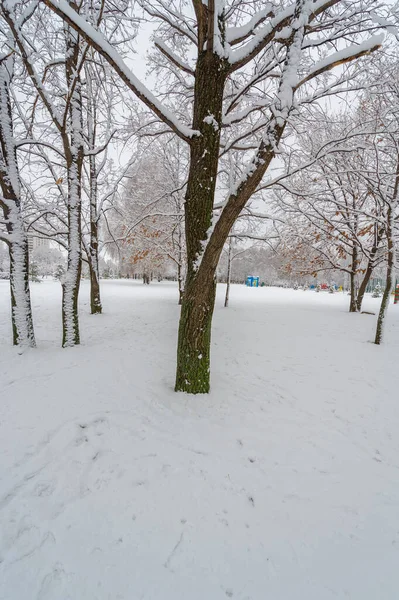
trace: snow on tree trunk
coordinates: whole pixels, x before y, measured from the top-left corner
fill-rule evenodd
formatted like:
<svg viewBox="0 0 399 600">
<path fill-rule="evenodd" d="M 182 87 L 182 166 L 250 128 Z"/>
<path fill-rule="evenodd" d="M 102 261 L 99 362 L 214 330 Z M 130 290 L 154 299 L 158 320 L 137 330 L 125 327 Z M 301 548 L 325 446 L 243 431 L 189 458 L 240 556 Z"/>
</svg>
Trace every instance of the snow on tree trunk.
<svg viewBox="0 0 399 600">
<path fill-rule="evenodd" d="M 352 251 L 352 262 L 350 276 L 350 303 L 349 312 L 354 313 L 352 312 L 357 312 L 357 306 L 356 299 L 357 301 L 356 288 L 356 275 L 358 255 L 358 250 L 356 245 L 354 245 Z"/>
<path fill-rule="evenodd" d="M 62 287 L 63 291 L 62 304 L 63 338 L 62 343 L 63 347 L 70 347 L 80 343 L 78 308 L 78 301 L 81 273 L 81 206 L 79 192 L 79 185 L 77 182 L 78 175 L 76 165 L 70 165 L 68 169 L 68 252 L 67 269 L 62 281 Z"/>
<path fill-rule="evenodd" d="M 382 236 L 382 228 L 378 227 L 375 233 L 375 240 L 369 254 L 369 257 L 365 274 L 359 288 L 357 296 L 357 311 L 361 311 L 363 299 L 369 282 L 374 269 L 374 262 L 381 242 Z"/>
<path fill-rule="evenodd" d="M 102 307 L 100 293 L 99 262 L 98 259 L 98 223 L 97 200 L 97 173 L 96 169 L 95 156 L 90 156 L 90 244 L 88 261 L 89 259 L 90 283 L 90 296 L 91 314 L 98 314 L 102 313 Z"/>
<path fill-rule="evenodd" d="M 323 59 L 314 62 L 305 77 L 306 67 L 312 54 L 308 54 L 303 69 L 300 64 L 305 35 L 313 36 L 314 27 L 326 30 L 330 16 L 320 25 L 315 19 L 342 3 L 325 1 L 316 3 L 311 0 L 296 0 L 269 15 L 270 7 L 266 5 L 245 25 L 228 28 L 228 20 L 237 7 L 228 6 L 223 0 L 195 2 L 189 18 L 190 24 L 186 32 L 186 19 L 179 16 L 177 30 L 193 40 L 192 27 L 198 51 L 193 94 L 189 88 L 190 102 L 193 107 L 193 127 L 188 127 L 138 80 L 118 52 L 97 29 L 93 28 L 79 16 L 65 0 L 43 0 L 51 9 L 81 32 L 82 36 L 108 61 L 128 86 L 162 122 L 190 145 L 190 164 L 185 206 L 187 261 L 187 280 L 182 305 L 177 356 L 176 390 L 196 393 L 209 391 L 210 329 L 214 304 L 216 266 L 230 230 L 251 196 L 257 189 L 276 152 L 287 122 L 295 107 L 294 96 L 309 81 L 338 66 L 366 55 L 380 47 L 382 36 L 374 36 L 331 53 L 324 52 L 324 48 L 334 46 L 337 40 L 335 30 L 321 41 Z M 262 69 L 272 68 L 273 76 L 279 71 L 277 94 L 267 96 L 269 118 L 264 120 L 257 150 L 242 178 L 228 196 L 216 224 L 212 223 L 214 198 L 218 164 L 224 86 L 228 76 L 241 69 L 259 56 L 254 73 L 262 77 Z M 175 19 L 170 19 L 168 2 L 149 3 L 142 2 L 141 7 L 152 16 L 159 17 L 173 28 Z M 360 13 L 359 9 L 345 17 L 344 10 L 336 17 L 339 31 L 338 39 L 346 36 Z M 241 96 L 231 102 L 245 107 L 238 119 L 238 123 L 252 112 L 249 99 L 255 79 Z M 158 39 L 157 45 L 175 67 L 192 74 L 191 68 L 180 61 L 177 53 L 170 53 L 162 40 Z M 231 81 L 230 95 L 235 86 L 240 87 L 248 75 L 241 72 L 238 79 Z M 279 70 L 284 52 L 286 52 L 283 68 Z M 306 47 L 311 48 L 314 43 L 313 38 Z M 195 12 L 196 26 L 191 24 Z M 307 27 L 311 18 L 313 27 Z M 270 67 L 276 60 L 276 69 Z M 181 15 L 176 5 L 176 15 Z"/>
<path fill-rule="evenodd" d="M 387 222 L 386 233 L 388 252 L 387 260 L 386 285 L 382 299 L 376 327 L 375 344 L 380 345 L 383 340 L 384 324 L 389 304 L 390 296 L 393 286 L 395 258 L 395 240 L 394 242 L 395 209 L 397 205 L 397 190 L 396 188 L 395 200 L 389 203 L 387 214 Z"/>
<path fill-rule="evenodd" d="M 81 179 L 83 159 L 82 114 L 81 81 L 77 70 L 79 62 L 79 42 L 78 35 L 71 27 L 65 26 L 66 43 L 67 47 L 66 74 L 68 89 L 72 89 L 69 105 L 67 132 L 64 144 L 68 175 L 68 253 L 67 270 L 62 282 L 63 295 L 62 303 L 63 338 L 62 343 L 63 347 L 70 347 L 80 343 L 78 308 L 78 301 L 81 273 L 81 260 L 82 256 L 81 241 Z"/>
<path fill-rule="evenodd" d="M 232 251 L 232 238 L 230 238 L 229 241 L 228 253 L 227 270 L 227 281 L 225 298 L 224 307 L 228 307 L 229 301 L 230 284 L 231 276 Z"/>
<path fill-rule="evenodd" d="M 14 241 L 9 244 L 10 270 L 11 311 L 12 319 L 13 343 L 14 345 L 35 347 L 35 341 L 30 297 L 29 280 L 29 258 L 27 238 L 21 214 L 18 205 L 8 213 L 5 211 L 7 232 Z"/>
<path fill-rule="evenodd" d="M 183 239 L 183 234 L 182 225 L 179 219 L 178 226 L 178 253 L 177 268 L 178 286 L 179 296 L 178 305 L 181 305 L 183 300 L 185 285 L 186 274 L 185 273 L 185 255 L 183 247 L 184 240 Z"/>
<path fill-rule="evenodd" d="M 198 58 L 194 93 L 196 98 L 193 127 L 202 133 L 192 140 L 190 151 L 190 168 L 186 194 L 185 213 L 187 256 L 187 277 L 180 318 L 177 354 L 176 391 L 185 391 L 191 393 L 205 393 L 209 391 L 211 325 L 214 306 L 216 285 L 215 276 L 217 261 L 207 273 L 207 277 L 198 284 L 198 270 L 197 261 L 202 255 L 204 245 L 208 237 L 212 222 L 214 198 L 219 155 L 220 127 L 222 116 L 223 93 L 226 76 L 226 62 L 214 53 L 203 51 Z"/>
<path fill-rule="evenodd" d="M 13 341 L 14 345 L 34 347 L 35 341 L 29 287 L 29 265 L 28 242 L 21 212 L 20 187 L 20 182 L 13 128 L 10 94 L 10 86 L 13 70 L 13 56 L 0 61 L 0 143 L 1 147 L 0 168 L 0 183 L 3 197 L 0 202 L 3 211 L 8 238 L 7 243 L 9 248 L 10 266 L 11 313 L 12 321 Z"/>
<path fill-rule="evenodd" d="M 184 283 L 183 270 L 181 262 L 179 260 L 177 268 L 178 285 L 179 297 L 178 304 L 181 305 L 183 300 L 184 290 Z"/>
<path fill-rule="evenodd" d="M 200 131 L 201 136 L 195 136 L 190 143 L 190 167 L 186 195 L 185 212 L 187 255 L 187 281 L 182 305 L 178 336 L 177 365 L 175 390 L 191 393 L 208 393 L 210 388 L 210 355 L 211 327 L 216 291 L 215 273 L 222 249 L 233 226 L 241 211 L 261 181 L 275 153 L 293 106 L 294 89 L 306 24 L 306 14 L 302 15 L 307 0 L 296 0 L 291 41 L 286 57 L 273 111 L 273 116 L 247 172 L 237 187 L 230 195 L 217 222 L 212 224 L 213 209 L 219 150 L 222 115 L 223 91 L 229 65 L 218 53 L 204 51 L 198 56 L 194 93 L 195 98 L 193 128 Z"/>
<path fill-rule="evenodd" d="M 93 88 L 92 82 L 94 75 L 87 63 L 85 66 L 85 73 L 87 96 L 88 96 L 86 104 L 87 110 L 87 127 L 88 139 L 92 152 L 89 157 L 89 200 L 90 236 L 88 256 L 90 279 L 90 298 L 91 314 L 98 314 L 102 313 L 102 307 L 100 293 L 100 282 L 98 252 L 98 227 L 99 223 L 98 204 L 98 174 L 96 160 L 96 156 L 93 152 L 96 144 L 96 104 L 97 100 Z"/>
</svg>

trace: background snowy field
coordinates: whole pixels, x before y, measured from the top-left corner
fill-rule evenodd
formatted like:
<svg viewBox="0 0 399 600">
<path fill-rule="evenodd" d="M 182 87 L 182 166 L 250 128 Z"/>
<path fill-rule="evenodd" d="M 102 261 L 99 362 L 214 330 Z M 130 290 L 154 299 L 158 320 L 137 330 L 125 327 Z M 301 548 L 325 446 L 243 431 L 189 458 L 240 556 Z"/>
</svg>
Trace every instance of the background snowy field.
<svg viewBox="0 0 399 600">
<path fill-rule="evenodd" d="M 224 286 L 219 286 L 212 345 L 212 394 L 192 397 L 173 392 L 178 309 L 176 285 L 161 283 L 148 286 L 130 281 L 103 281 L 104 316 L 89 316 L 88 286 L 84 282 L 81 295 L 81 347 L 61 350 L 60 285 L 56 283 L 31 284 L 38 349 L 20 356 L 10 345 L 8 282 L 0 282 L 0 600 L 263 600 L 396 600 L 399 596 L 399 306 L 390 306 L 384 347 L 372 345 L 376 316 L 347 314 L 348 295 L 232 286 L 229 309 L 222 309 Z M 377 311 L 380 301 L 367 297 L 363 309 Z"/>
</svg>

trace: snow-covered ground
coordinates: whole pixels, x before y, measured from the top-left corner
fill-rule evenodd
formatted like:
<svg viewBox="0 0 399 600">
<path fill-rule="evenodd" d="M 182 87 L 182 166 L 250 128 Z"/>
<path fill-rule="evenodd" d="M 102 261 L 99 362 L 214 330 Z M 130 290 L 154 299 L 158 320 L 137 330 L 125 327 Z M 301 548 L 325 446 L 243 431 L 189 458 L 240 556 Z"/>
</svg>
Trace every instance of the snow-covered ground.
<svg viewBox="0 0 399 600">
<path fill-rule="evenodd" d="M 228 310 L 222 307 L 224 286 L 219 286 L 214 323 L 212 359 L 212 394 L 193 397 L 173 392 L 178 309 L 176 285 L 161 283 L 148 286 L 130 281 L 103 281 L 104 316 L 89 316 L 88 285 L 84 282 L 81 295 L 81 347 L 61 350 L 60 286 L 56 283 L 33 284 L 33 303 L 38 349 L 19 355 L 10 345 L 8 282 L 0 282 L 0 600 L 265 600 L 396 600 L 399 596 L 399 306 L 390 306 L 384 346 L 372 345 L 376 316 L 347 314 L 347 295 L 233 286 Z M 376 311 L 380 301 L 368 297 L 363 309 Z"/>
</svg>

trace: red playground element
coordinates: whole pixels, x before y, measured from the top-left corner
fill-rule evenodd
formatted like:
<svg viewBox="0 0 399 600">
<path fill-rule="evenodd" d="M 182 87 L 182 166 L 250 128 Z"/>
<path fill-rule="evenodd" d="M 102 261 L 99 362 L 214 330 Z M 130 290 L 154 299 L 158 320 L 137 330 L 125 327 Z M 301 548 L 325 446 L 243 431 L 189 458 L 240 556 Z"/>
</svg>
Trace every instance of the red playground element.
<svg viewBox="0 0 399 600">
<path fill-rule="evenodd" d="M 399 284 L 397 284 L 395 289 L 394 300 L 394 304 L 395 304 L 399 303 Z"/>
</svg>

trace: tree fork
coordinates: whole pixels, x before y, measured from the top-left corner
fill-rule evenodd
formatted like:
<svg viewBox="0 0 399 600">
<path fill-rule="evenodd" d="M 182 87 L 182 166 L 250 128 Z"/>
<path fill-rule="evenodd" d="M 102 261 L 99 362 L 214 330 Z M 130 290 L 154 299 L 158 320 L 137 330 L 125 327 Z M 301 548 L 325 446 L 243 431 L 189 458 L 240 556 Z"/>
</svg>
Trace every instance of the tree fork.
<svg viewBox="0 0 399 600">
<path fill-rule="evenodd" d="M 356 305 L 357 303 L 357 309 L 360 313 L 362 304 L 367 287 L 374 269 L 374 263 L 377 253 L 379 247 L 383 236 L 383 228 L 377 228 L 375 239 L 374 243 L 370 252 L 369 258 L 366 271 L 358 291 Z"/>
<path fill-rule="evenodd" d="M 215 191 L 219 156 L 220 134 L 222 118 L 223 92 L 229 64 L 215 53 L 204 51 L 199 56 L 197 64 L 195 86 L 195 102 L 193 127 L 201 132 L 201 135 L 193 139 L 190 145 L 190 169 L 186 194 L 185 213 L 187 257 L 187 275 L 186 284 L 182 300 L 178 339 L 176 381 L 174 390 L 192 393 L 208 393 L 210 386 L 210 352 L 211 326 L 215 300 L 216 284 L 214 277 L 217 263 L 200 268 L 195 262 L 201 259 L 204 244 L 207 240 L 212 222 Z"/>
</svg>

